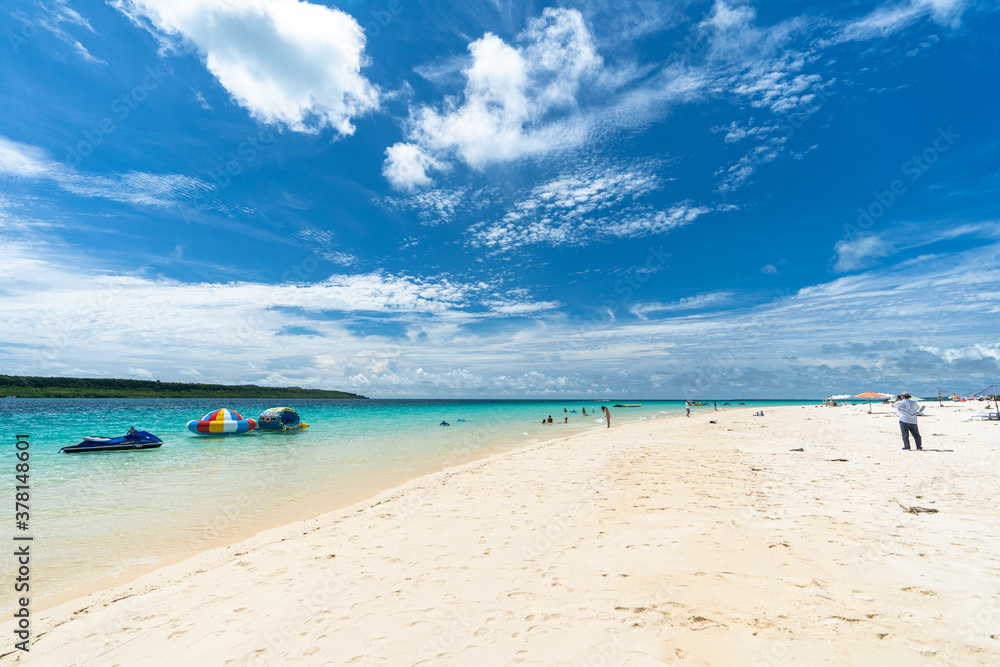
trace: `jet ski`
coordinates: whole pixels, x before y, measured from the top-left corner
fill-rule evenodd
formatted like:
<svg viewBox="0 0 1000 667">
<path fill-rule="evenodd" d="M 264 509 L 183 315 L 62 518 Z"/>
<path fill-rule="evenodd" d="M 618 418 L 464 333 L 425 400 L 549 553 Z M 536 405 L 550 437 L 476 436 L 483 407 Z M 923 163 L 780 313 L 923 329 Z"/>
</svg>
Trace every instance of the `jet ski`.
<svg viewBox="0 0 1000 667">
<path fill-rule="evenodd" d="M 128 432 L 123 436 L 112 438 L 96 436 L 87 436 L 78 444 L 61 448 L 61 452 L 69 454 L 75 453 L 140 450 L 157 448 L 164 444 L 162 440 L 151 433 L 130 428 Z"/>
</svg>

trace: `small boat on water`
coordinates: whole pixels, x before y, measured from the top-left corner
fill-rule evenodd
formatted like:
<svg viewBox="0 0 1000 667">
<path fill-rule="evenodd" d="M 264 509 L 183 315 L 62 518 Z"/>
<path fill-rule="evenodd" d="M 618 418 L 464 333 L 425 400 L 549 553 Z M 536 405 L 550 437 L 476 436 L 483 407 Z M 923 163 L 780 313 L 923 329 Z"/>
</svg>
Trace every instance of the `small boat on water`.
<svg viewBox="0 0 1000 667">
<path fill-rule="evenodd" d="M 642 404 L 616 404 L 612 406 L 618 408 L 631 407 L 642 407 Z"/>
<path fill-rule="evenodd" d="M 257 426 L 256 420 L 243 418 L 241 414 L 235 411 L 222 408 L 206 414 L 201 420 L 192 420 L 187 423 L 187 429 L 196 434 L 202 434 L 217 435 L 242 433 L 255 430 Z"/>
<path fill-rule="evenodd" d="M 87 436 L 78 444 L 61 448 L 61 452 L 69 454 L 78 453 L 139 450 L 159 448 L 163 443 L 161 439 L 151 433 L 132 428 L 123 436 L 113 438 L 97 436 Z"/>
<path fill-rule="evenodd" d="M 257 421 L 257 429 L 264 431 L 297 431 L 308 428 L 309 424 L 301 422 L 300 416 L 294 409 L 287 407 L 274 407 L 266 410 L 260 415 Z"/>
</svg>

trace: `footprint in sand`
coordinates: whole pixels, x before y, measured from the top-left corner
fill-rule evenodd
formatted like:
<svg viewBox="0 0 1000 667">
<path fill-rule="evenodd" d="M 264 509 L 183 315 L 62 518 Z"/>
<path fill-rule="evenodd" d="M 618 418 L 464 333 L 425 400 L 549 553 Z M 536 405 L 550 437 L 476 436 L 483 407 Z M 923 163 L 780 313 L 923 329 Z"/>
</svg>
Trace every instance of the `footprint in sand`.
<svg viewBox="0 0 1000 667">
<path fill-rule="evenodd" d="M 719 628 L 726 629 L 729 627 L 723 623 L 701 616 L 696 616 L 691 619 L 691 624 L 687 627 L 693 631 L 700 631 L 712 628 Z"/>
</svg>

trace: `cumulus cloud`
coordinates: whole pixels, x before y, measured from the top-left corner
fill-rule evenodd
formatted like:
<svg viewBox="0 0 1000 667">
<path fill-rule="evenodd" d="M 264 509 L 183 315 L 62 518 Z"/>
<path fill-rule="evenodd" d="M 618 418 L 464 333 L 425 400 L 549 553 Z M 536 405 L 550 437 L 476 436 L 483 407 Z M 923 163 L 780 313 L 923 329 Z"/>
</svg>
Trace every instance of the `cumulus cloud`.
<svg viewBox="0 0 1000 667">
<path fill-rule="evenodd" d="M 580 12 L 574 9 L 548 8 L 523 31 L 512 46 L 490 32 L 470 44 L 468 65 L 463 71 L 466 81 L 462 95 L 448 98 L 440 110 L 425 105 L 412 111 L 407 127 L 408 141 L 396 144 L 387 151 L 384 173 L 392 185 L 403 190 L 429 185 L 431 179 L 428 172 L 455 158 L 474 168 L 578 145 L 585 140 L 587 123 L 576 114 L 581 87 L 598 79 L 603 63 Z"/>
<path fill-rule="evenodd" d="M 261 122 L 280 124 L 299 132 L 315 132 L 329 125 L 344 136 L 354 133 L 353 119 L 378 106 L 379 92 L 360 72 L 365 62 L 365 35 L 360 25 L 349 15 L 335 8 L 294 0 L 114 0 L 113 5 L 138 23 L 147 27 L 167 44 L 193 47 L 204 60 L 206 66 L 236 101 Z"/>
<path fill-rule="evenodd" d="M 445 168 L 442 163 L 429 155 L 417 145 L 402 143 L 396 143 L 386 149 L 386 158 L 382 172 L 384 176 L 392 186 L 399 190 L 410 191 L 429 185 L 434 181 L 428 174 L 428 170 Z"/>
</svg>

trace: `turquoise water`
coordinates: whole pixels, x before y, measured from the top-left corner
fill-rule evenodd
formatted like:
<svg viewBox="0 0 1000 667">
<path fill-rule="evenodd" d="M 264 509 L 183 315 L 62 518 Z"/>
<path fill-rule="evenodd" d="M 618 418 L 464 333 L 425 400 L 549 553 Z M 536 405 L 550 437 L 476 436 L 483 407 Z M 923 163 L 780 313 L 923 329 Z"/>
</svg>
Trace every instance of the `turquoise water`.
<svg viewBox="0 0 1000 667">
<path fill-rule="evenodd" d="M 3 445 L 0 458 L 11 498 L 14 492 L 15 434 L 30 434 L 30 516 L 28 532 L 15 531 L 12 507 L 7 525 L 12 533 L 33 536 L 32 591 L 36 600 L 89 585 L 104 577 L 125 573 L 249 537 L 263 529 L 306 518 L 355 502 L 421 474 L 534 442 L 604 426 L 597 401 L 298 400 L 290 404 L 311 427 L 301 432 L 257 432 L 227 436 L 199 436 L 186 431 L 186 423 L 222 406 L 238 411 L 246 418 L 255 418 L 266 408 L 283 404 L 274 400 L 164 399 L 0 399 Z M 131 426 L 157 434 L 164 442 L 162 448 L 144 451 L 66 455 L 58 451 L 88 435 L 119 436 Z M 684 414 L 682 401 L 642 401 L 643 408 L 612 408 L 613 424 Z M 3 557 L 4 581 L 13 580 L 14 560 Z M 746 401 L 749 407 L 765 408 L 785 401 Z M 556 424 L 540 424 L 550 414 Z"/>
</svg>

